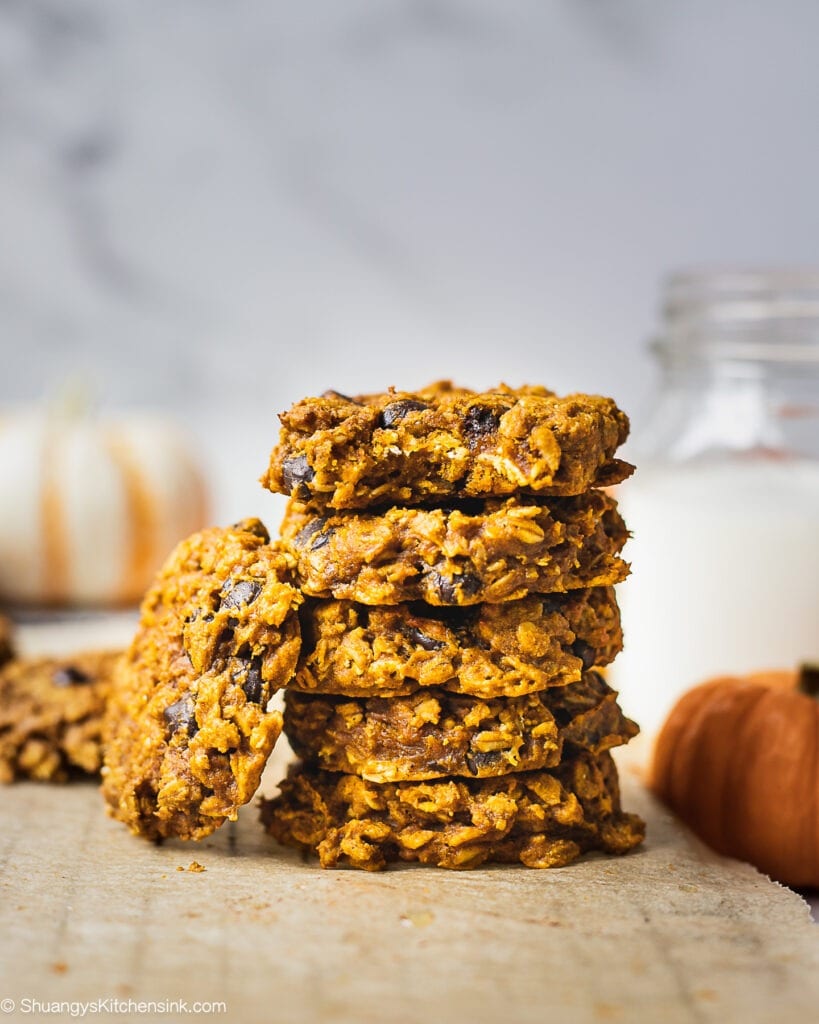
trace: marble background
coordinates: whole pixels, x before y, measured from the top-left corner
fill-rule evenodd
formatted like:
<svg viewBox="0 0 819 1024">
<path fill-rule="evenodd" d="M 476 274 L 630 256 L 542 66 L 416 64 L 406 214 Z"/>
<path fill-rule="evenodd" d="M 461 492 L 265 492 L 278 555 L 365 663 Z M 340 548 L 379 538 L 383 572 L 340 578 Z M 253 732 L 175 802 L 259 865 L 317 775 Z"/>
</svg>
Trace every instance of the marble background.
<svg viewBox="0 0 819 1024">
<path fill-rule="evenodd" d="M 173 410 L 207 441 L 226 516 L 250 509 L 280 409 L 304 393 L 417 385 L 446 375 L 476 386 L 540 379 L 559 389 L 593 389 L 615 394 L 639 423 L 653 382 L 645 341 L 655 328 L 660 278 L 671 267 L 704 262 L 794 263 L 819 259 L 819 142 L 817 135 L 819 5 L 806 0 L 691 0 L 683 5 L 646 0 L 319 0 L 298 4 L 248 0 L 1 0 L 0 16 L 0 402 L 36 400 L 77 380 L 108 407 L 154 404 Z"/>
</svg>

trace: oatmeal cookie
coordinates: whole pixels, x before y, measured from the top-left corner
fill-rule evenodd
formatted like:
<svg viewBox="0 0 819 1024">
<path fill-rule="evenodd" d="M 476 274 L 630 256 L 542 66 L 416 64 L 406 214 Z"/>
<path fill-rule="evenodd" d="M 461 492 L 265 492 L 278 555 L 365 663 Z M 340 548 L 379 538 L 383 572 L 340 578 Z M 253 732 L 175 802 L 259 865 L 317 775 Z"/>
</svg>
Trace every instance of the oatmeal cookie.
<svg viewBox="0 0 819 1024">
<path fill-rule="evenodd" d="M 295 753 L 303 760 L 326 770 L 358 775 L 373 782 L 417 781 L 448 776 L 487 778 L 516 772 L 553 767 L 560 763 L 566 736 L 572 746 L 596 753 L 627 742 L 637 733 L 637 726 L 622 715 L 614 693 L 597 673 L 589 672 L 581 682 L 521 697 L 486 700 L 454 695 L 438 689 L 425 690 L 406 697 L 353 699 L 287 692 L 284 719 L 285 732 Z"/>
<path fill-rule="evenodd" d="M 623 647 L 619 612 L 613 587 L 598 587 L 556 595 L 534 595 L 506 603 L 434 608 L 420 603 L 373 608 L 348 601 L 307 599 L 301 611 L 303 645 L 297 672 L 289 687 L 302 691 L 358 697 L 383 697 L 407 695 L 421 688 L 434 687 L 483 698 L 514 697 L 579 680 L 584 669 L 609 664 Z"/>
<path fill-rule="evenodd" d="M 22 779 L 63 783 L 73 777 L 98 773 L 102 763 L 102 728 L 106 701 L 115 664 L 119 656 L 118 652 L 84 652 L 68 658 L 47 658 L 17 659 L 6 664 L 0 672 L 0 782 L 7 783 Z"/>
<path fill-rule="evenodd" d="M 455 508 L 391 508 L 381 513 L 337 513 L 326 517 L 313 505 L 291 500 L 282 525 L 282 542 L 295 558 L 303 591 L 310 596 L 353 600 L 366 605 L 388 605 L 419 600 L 437 606 L 503 602 L 521 598 L 530 593 L 560 592 L 617 583 L 628 575 L 628 565 L 618 556 L 629 535 L 613 499 L 600 490 L 576 497 L 543 500 L 521 497 L 467 503 Z"/>
<path fill-rule="evenodd" d="M 112 815 L 146 837 L 174 836 L 194 840 L 210 834 L 254 795 L 267 759 L 281 731 L 281 713 L 266 710 L 271 695 L 291 678 L 299 652 L 300 634 L 297 610 L 302 597 L 291 581 L 291 562 L 273 545 L 259 520 L 247 520 L 227 529 L 209 529 L 193 535 L 175 549 L 143 601 L 138 632 L 119 665 L 106 722 L 107 747 L 103 775 L 103 793 Z"/>
<path fill-rule="evenodd" d="M 392 861 L 413 861 L 446 868 L 473 868 L 487 861 L 520 862 L 532 868 L 564 866 L 589 849 L 621 855 L 643 841 L 644 824 L 638 817 L 621 812 L 616 769 L 608 752 L 596 758 L 587 755 L 548 771 L 523 772 L 484 780 L 447 779 L 438 781 L 377 784 L 354 776 L 307 769 L 297 764 L 291 770 L 277 798 L 262 802 L 261 816 L 266 829 L 277 841 L 317 853 L 323 867 L 348 866 L 376 871 Z"/>
<path fill-rule="evenodd" d="M 525 491 L 543 495 L 575 495 L 624 480 L 634 468 L 612 456 L 628 435 L 628 419 L 610 398 L 581 394 L 559 397 L 539 386 L 511 389 L 503 385 L 491 392 L 478 393 L 442 381 L 416 393 L 394 391 L 352 398 L 333 392 L 302 400 L 281 416 L 283 429 L 262 483 L 271 490 L 339 509 L 359 509 L 388 504 L 412 504 L 452 498 L 502 496 Z"/>
</svg>

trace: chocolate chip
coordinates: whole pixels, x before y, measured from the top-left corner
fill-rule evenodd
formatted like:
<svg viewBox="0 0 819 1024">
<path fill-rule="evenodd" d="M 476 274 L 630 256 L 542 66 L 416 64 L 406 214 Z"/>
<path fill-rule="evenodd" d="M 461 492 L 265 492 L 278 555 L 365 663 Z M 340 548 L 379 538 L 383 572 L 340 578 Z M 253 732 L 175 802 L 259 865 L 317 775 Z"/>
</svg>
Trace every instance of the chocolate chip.
<svg viewBox="0 0 819 1024">
<path fill-rule="evenodd" d="M 292 494 L 295 493 L 303 498 L 310 494 L 306 485 L 314 479 L 316 472 L 309 466 L 306 455 L 298 455 L 285 460 L 282 466 L 282 478 L 285 489 Z"/>
<path fill-rule="evenodd" d="M 312 538 L 312 542 L 309 546 L 310 550 L 316 550 L 326 545 L 329 541 L 334 531 L 332 527 L 325 530 L 328 520 L 325 518 L 316 518 L 307 524 L 297 535 L 295 539 L 296 546 L 305 547 Z"/>
<path fill-rule="evenodd" d="M 415 411 L 423 411 L 429 408 L 425 403 L 412 399 L 401 399 L 387 405 L 380 414 L 379 421 L 379 425 L 383 428 L 390 428 L 405 418 L 408 413 Z"/>
<path fill-rule="evenodd" d="M 92 681 L 90 676 L 73 665 L 66 665 L 54 672 L 52 679 L 55 686 L 64 687 L 84 684 L 88 684 Z"/>
<path fill-rule="evenodd" d="M 572 645 L 572 653 L 581 660 L 583 671 L 589 669 L 596 663 L 597 657 L 597 652 L 595 648 L 578 637 Z"/>
<path fill-rule="evenodd" d="M 403 630 L 405 636 L 413 643 L 420 647 L 424 650 L 430 652 L 440 650 L 444 648 L 446 644 L 431 637 L 426 634 L 421 630 L 411 625 L 406 625 Z"/>
<path fill-rule="evenodd" d="M 332 389 L 328 389 L 323 393 L 321 397 L 326 398 L 335 398 L 352 404 L 359 405 L 360 403 L 353 398 L 345 394 Z"/>
<path fill-rule="evenodd" d="M 299 618 L 302 643 L 301 651 L 303 655 L 313 651 L 318 641 L 318 631 L 316 627 L 315 616 L 313 613 L 314 607 L 314 603 L 308 599 L 299 610 Z"/>
<path fill-rule="evenodd" d="M 465 597 L 472 597 L 481 589 L 480 579 L 472 574 L 466 573 L 454 576 L 450 578 L 435 572 L 431 574 L 433 583 L 438 594 L 443 601 L 448 604 L 458 604 L 458 593 Z"/>
<path fill-rule="evenodd" d="M 477 775 L 480 770 L 483 769 L 497 766 L 502 760 L 502 751 L 494 750 L 496 751 L 474 751 L 466 754 L 466 760 L 470 771 L 473 775 Z"/>
<path fill-rule="evenodd" d="M 261 583 L 250 580 L 242 580 L 234 584 L 230 580 L 226 585 L 228 589 L 222 591 L 220 608 L 239 608 L 251 604 L 258 596 L 262 588 Z"/>
<path fill-rule="evenodd" d="M 172 735 L 184 730 L 190 738 L 198 732 L 198 726 L 196 721 L 193 700 L 190 696 L 186 696 L 166 708 L 163 713 L 165 721 L 170 730 Z"/>
<path fill-rule="evenodd" d="M 325 546 L 329 542 L 334 531 L 332 527 L 319 534 L 315 538 L 310 546 L 310 550 L 313 551 L 317 550 Z"/>
<path fill-rule="evenodd" d="M 253 658 L 249 665 L 245 680 L 242 685 L 242 688 L 248 701 L 253 703 L 260 704 L 262 703 L 264 692 L 264 684 L 261 672 L 261 658 Z"/>
<path fill-rule="evenodd" d="M 303 547 L 316 533 L 320 531 L 325 524 L 327 520 L 323 518 L 317 518 L 312 520 L 296 535 L 295 542 L 299 547 Z"/>
<path fill-rule="evenodd" d="M 230 528 L 231 530 L 248 533 L 257 537 L 267 543 L 270 539 L 268 531 L 262 522 L 257 518 L 251 518 L 234 523 Z"/>
<path fill-rule="evenodd" d="M 448 603 L 455 603 L 456 597 L 456 588 L 453 580 L 438 573 L 431 573 L 431 580 L 440 598 Z"/>
<path fill-rule="evenodd" d="M 500 423 L 500 414 L 488 407 L 479 405 L 473 405 L 466 414 L 463 421 L 463 429 L 470 447 L 474 447 L 480 439 L 496 432 Z"/>
</svg>

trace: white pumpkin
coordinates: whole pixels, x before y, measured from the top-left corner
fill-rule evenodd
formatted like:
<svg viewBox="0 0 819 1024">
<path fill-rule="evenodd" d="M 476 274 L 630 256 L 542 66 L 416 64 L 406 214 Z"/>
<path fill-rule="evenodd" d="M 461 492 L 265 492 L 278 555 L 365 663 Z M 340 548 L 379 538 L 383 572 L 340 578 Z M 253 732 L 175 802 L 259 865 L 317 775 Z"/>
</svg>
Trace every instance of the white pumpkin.
<svg viewBox="0 0 819 1024">
<path fill-rule="evenodd" d="M 52 605 L 124 604 L 137 601 L 171 548 L 179 539 L 205 525 L 207 509 L 204 481 L 186 445 L 174 427 L 151 416 L 133 417 L 107 422 L 80 415 L 26 411 L 0 417 L 0 601 Z"/>
</svg>

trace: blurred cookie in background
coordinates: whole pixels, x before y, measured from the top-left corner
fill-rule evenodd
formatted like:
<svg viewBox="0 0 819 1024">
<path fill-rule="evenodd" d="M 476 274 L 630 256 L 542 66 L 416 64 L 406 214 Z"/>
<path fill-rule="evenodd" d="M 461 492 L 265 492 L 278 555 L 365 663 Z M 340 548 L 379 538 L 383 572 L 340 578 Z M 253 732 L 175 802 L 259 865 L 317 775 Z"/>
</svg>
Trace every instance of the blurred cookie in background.
<svg viewBox="0 0 819 1024">
<path fill-rule="evenodd" d="M 65 782 L 73 778 L 96 774 L 102 765 L 102 724 L 114 666 L 119 656 L 118 651 L 84 652 L 68 658 L 13 658 L 0 671 L 0 782 L 8 783 L 23 779 L 52 782 Z"/>
</svg>

